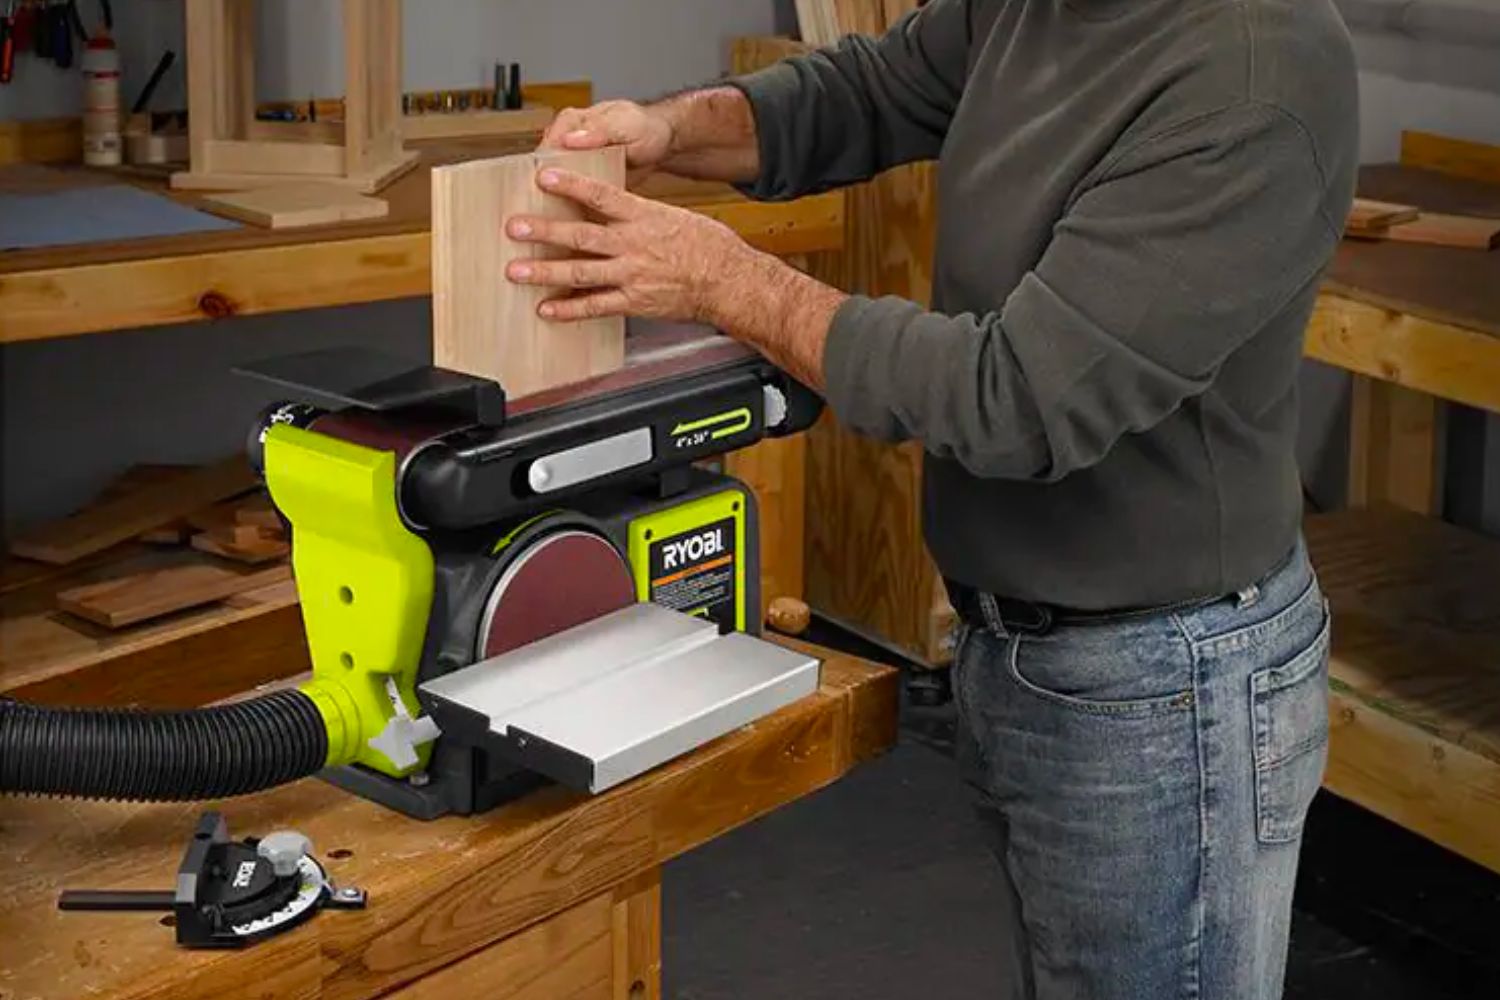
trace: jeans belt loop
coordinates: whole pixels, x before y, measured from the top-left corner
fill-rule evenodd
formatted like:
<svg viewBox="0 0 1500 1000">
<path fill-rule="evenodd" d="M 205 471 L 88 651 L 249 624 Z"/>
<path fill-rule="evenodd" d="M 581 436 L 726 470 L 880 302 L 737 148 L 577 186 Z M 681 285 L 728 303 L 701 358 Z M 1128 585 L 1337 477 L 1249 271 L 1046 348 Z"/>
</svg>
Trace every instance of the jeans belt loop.
<svg viewBox="0 0 1500 1000">
<path fill-rule="evenodd" d="M 981 612 L 985 624 L 997 637 L 1008 638 L 1009 634 L 1005 624 L 996 599 L 992 594 L 982 591 L 978 591 L 977 596 Z"/>
</svg>

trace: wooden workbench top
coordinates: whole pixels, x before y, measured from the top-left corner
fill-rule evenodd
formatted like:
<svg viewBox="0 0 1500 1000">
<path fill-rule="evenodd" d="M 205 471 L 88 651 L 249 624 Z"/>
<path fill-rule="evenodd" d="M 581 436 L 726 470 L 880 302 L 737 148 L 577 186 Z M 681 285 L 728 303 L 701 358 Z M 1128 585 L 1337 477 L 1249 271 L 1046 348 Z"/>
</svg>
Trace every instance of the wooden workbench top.
<svg viewBox="0 0 1500 1000">
<path fill-rule="evenodd" d="M 1500 253 L 1384 241 L 1344 240 L 1326 277 L 1325 290 L 1375 305 L 1436 321 L 1486 332 L 1500 339 Z M 1431 212 L 1500 218 L 1500 186 L 1397 165 L 1375 165 L 1361 170 L 1359 190 L 1361 197 L 1417 206 Z"/>
<path fill-rule="evenodd" d="M 1306 338 L 1307 356 L 1357 374 L 1472 406 L 1500 412 L 1500 252 L 1348 239 L 1342 243 L 1330 268 Z M 1374 166 L 1361 171 L 1360 192 L 1364 197 L 1413 204 L 1430 211 L 1500 217 L 1500 185 L 1456 178 L 1412 167 Z"/>
<path fill-rule="evenodd" d="M 288 827 L 306 833 L 336 881 L 366 889 L 370 904 L 364 912 L 326 912 L 301 928 L 242 952 L 190 952 L 176 948 L 172 933 L 152 914 L 59 913 L 54 904 L 62 888 L 168 888 L 200 808 L 0 799 L 0 868 L 8 890 L 0 898 L 0 996 L 7 1000 L 85 996 L 176 998 L 277 997 L 369 997 L 412 982 L 624 882 L 771 810 L 828 784 L 894 741 L 897 691 L 895 671 L 819 650 L 826 659 L 819 693 L 599 798 L 585 798 L 553 786 L 484 816 L 421 823 L 313 780 L 222 805 L 236 838 Z"/>
<path fill-rule="evenodd" d="M 529 144 L 486 140 L 450 142 L 425 146 L 420 166 L 378 194 L 390 202 L 389 216 L 379 220 L 280 231 L 248 227 L 229 231 L 0 253 L 0 344 L 183 322 L 430 295 L 430 171 L 434 165 L 521 151 Z M 644 194 L 687 207 L 726 223 L 754 245 L 780 256 L 841 249 L 844 237 L 844 199 L 834 192 L 788 203 L 765 204 L 749 201 L 729 186 L 656 175 L 638 188 Z M 165 192 L 164 181 L 136 178 L 132 182 Z M 173 192 L 172 196 L 191 205 L 196 196 Z"/>
</svg>

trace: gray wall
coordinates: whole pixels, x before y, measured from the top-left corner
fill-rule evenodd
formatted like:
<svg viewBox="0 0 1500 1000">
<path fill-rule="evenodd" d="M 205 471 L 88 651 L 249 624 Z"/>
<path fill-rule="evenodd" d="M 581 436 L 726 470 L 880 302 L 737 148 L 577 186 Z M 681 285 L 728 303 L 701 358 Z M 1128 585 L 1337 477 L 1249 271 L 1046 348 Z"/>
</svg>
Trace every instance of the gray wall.
<svg viewBox="0 0 1500 1000">
<path fill-rule="evenodd" d="M 0 460 L 6 523 L 28 521 L 80 502 L 112 474 L 134 462 L 203 460 L 233 448 L 266 394 L 226 373 L 240 359 L 352 341 L 420 357 L 428 336 L 428 304 L 422 300 L 0 348 Z M 521 55 L 532 79 L 592 78 L 602 96 L 644 96 L 707 79 L 721 70 L 724 42 L 733 35 L 788 28 L 790 0 L 407 0 L 407 82 L 413 88 L 456 86 L 473 81 L 493 59 Z M 1500 54 L 1491 49 L 1418 40 L 1376 30 L 1356 35 L 1362 64 L 1364 151 L 1368 161 L 1394 158 L 1402 128 L 1423 128 L 1500 142 Z M 266 96 L 338 92 L 338 63 L 330 58 L 336 0 L 263 0 L 261 87 Z M 1309 363 L 1304 376 L 1304 431 L 1300 451 L 1315 497 L 1329 505 L 1341 503 L 1346 465 L 1348 379 L 1340 373 Z M 1455 517 L 1500 533 L 1500 427 L 1460 415 L 1455 422 L 1464 438 L 1451 489 Z M 117 0 L 128 72 L 139 76 L 180 32 L 179 5 L 158 0 Z M 65 114 L 76 108 L 76 79 L 26 62 L 15 86 L 0 89 L 0 118 Z M 1494 10 L 1492 0 L 1467 0 L 1478 7 Z M 289 19 L 293 4 L 302 12 L 296 25 Z"/>
</svg>

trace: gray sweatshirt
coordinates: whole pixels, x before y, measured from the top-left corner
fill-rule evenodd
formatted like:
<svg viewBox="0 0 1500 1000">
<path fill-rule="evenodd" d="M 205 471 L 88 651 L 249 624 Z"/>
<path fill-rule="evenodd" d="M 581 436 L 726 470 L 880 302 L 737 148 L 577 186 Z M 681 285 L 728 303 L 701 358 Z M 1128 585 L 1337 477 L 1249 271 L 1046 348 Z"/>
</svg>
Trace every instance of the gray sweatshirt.
<svg viewBox="0 0 1500 1000">
<path fill-rule="evenodd" d="M 939 219 L 932 312 L 906 300 L 855 296 L 836 314 L 825 357 L 828 400 L 845 426 L 882 439 L 917 439 L 927 450 L 924 497 L 927 541 L 946 577 L 989 592 L 1083 610 L 1138 608 L 1233 593 L 1258 579 L 1291 551 L 1299 531 L 1301 492 L 1294 452 L 1297 372 L 1305 326 L 1352 199 L 1357 159 L 1357 81 L 1350 40 L 1330 0 L 933 0 L 880 39 L 859 38 L 733 81 L 752 101 L 764 172 L 750 194 L 779 200 L 858 181 L 905 161 L 939 160 Z"/>
</svg>

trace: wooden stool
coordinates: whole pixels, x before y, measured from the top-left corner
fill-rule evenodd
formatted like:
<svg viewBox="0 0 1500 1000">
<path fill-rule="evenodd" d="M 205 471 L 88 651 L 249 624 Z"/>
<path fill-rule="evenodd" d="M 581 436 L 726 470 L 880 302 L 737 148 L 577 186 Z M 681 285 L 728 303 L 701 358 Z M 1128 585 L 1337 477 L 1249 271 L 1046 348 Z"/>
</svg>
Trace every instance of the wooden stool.
<svg viewBox="0 0 1500 1000">
<path fill-rule="evenodd" d="M 245 189 L 296 180 L 315 180 L 348 185 L 364 193 L 375 192 L 415 164 L 418 154 L 402 149 L 402 53 L 401 0 L 343 0 L 346 79 L 343 122 L 265 122 L 255 120 L 255 8 L 253 0 L 195 0 L 186 6 L 191 167 L 172 176 L 174 189 Z"/>
</svg>

